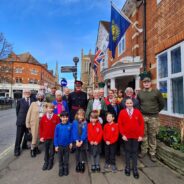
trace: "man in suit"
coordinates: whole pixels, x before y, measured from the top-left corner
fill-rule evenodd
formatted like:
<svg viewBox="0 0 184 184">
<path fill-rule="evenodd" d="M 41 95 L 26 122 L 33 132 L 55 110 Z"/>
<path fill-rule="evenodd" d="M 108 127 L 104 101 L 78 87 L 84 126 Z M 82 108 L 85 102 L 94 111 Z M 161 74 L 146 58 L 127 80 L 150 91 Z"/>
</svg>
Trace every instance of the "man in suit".
<svg viewBox="0 0 184 184">
<path fill-rule="evenodd" d="M 31 97 L 30 99 L 31 91 L 27 89 L 24 89 L 23 92 L 23 98 L 17 101 L 16 111 L 17 119 L 16 123 L 17 127 L 16 138 L 14 152 L 15 157 L 20 155 L 20 146 L 22 142 L 22 149 L 27 149 L 27 139 L 28 129 L 26 127 L 25 120 L 26 122 L 26 117 L 29 107 L 33 100 Z M 22 141 L 23 135 L 24 136 L 23 143 Z"/>
</svg>

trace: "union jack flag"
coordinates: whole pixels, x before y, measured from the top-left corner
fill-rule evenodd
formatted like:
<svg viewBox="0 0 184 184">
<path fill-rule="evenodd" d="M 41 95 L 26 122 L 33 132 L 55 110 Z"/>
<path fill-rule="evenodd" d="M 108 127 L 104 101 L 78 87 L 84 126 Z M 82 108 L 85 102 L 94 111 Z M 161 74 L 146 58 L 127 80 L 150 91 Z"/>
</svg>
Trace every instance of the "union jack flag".
<svg viewBox="0 0 184 184">
<path fill-rule="evenodd" d="M 95 53 L 94 64 L 94 70 L 96 74 L 97 72 L 98 65 L 100 64 L 100 63 L 104 58 L 105 57 L 104 52 L 99 49 L 98 48 L 97 46 Z"/>
</svg>

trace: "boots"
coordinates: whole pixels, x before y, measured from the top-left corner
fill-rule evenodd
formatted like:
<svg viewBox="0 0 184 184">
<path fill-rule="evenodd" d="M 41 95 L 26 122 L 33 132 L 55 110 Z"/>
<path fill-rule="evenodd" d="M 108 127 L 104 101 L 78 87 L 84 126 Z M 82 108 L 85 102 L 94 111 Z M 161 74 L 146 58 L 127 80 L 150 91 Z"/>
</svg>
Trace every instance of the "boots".
<svg viewBox="0 0 184 184">
<path fill-rule="evenodd" d="M 65 167 L 64 165 L 63 174 L 66 176 L 69 174 L 68 165 L 66 165 Z"/>
<path fill-rule="evenodd" d="M 80 164 L 79 162 L 76 166 L 76 172 L 80 172 L 81 168 L 80 169 Z"/>
<path fill-rule="evenodd" d="M 46 169 L 51 170 L 53 166 L 53 160 L 49 160 L 48 168 Z"/>
<path fill-rule="evenodd" d="M 43 171 L 47 170 L 48 166 L 48 162 L 45 162 L 42 168 Z"/>
<path fill-rule="evenodd" d="M 36 153 L 35 149 L 31 149 L 30 153 L 31 157 L 36 157 Z"/>
<path fill-rule="evenodd" d="M 85 171 L 85 163 L 80 163 L 80 167 L 81 173 L 84 173 Z"/>
<path fill-rule="evenodd" d="M 61 178 L 64 174 L 64 168 L 62 167 L 60 168 L 59 169 L 59 175 Z"/>
</svg>

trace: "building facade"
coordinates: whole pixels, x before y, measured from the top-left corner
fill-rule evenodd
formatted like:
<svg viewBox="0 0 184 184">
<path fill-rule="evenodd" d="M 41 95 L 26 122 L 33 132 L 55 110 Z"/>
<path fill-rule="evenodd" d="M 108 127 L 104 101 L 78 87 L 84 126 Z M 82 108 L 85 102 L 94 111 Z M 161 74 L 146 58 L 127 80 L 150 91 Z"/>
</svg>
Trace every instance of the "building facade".
<svg viewBox="0 0 184 184">
<path fill-rule="evenodd" d="M 182 0 L 178 0 L 174 1 L 170 0 L 159 0 L 145 1 L 127 0 L 124 5 L 121 11 L 133 22 L 129 27 L 116 48 L 116 52 L 114 60 L 111 56 L 111 52 L 108 52 L 108 62 L 106 66 L 100 74 L 106 84 L 106 88 L 104 89 L 111 88 L 124 89 L 129 86 L 135 89 L 141 87 L 139 75 L 142 70 L 143 72 L 143 67 L 152 74 L 152 81 L 153 87 L 157 87 L 163 94 L 165 101 L 165 109 L 160 114 L 161 123 L 172 126 L 179 126 L 184 117 L 184 62 L 184 4 Z M 135 26 L 136 26 L 141 29 L 136 29 Z M 141 30 L 142 27 L 143 33 Z"/>
<path fill-rule="evenodd" d="M 93 88 L 94 90 L 95 82 L 95 76 L 93 68 L 94 55 L 92 54 L 91 49 L 87 55 L 85 54 L 84 53 L 82 48 L 81 55 L 81 80 L 83 83 L 83 90 L 87 92 L 90 92 Z"/>
<path fill-rule="evenodd" d="M 22 97 L 22 93 L 24 88 L 28 88 L 34 92 L 38 91 L 41 85 L 43 85 L 47 88 L 56 85 L 56 80 L 54 74 L 53 76 L 53 71 L 49 70 L 47 64 L 42 64 L 37 61 L 30 53 L 25 53 L 18 55 L 14 54 L 16 53 L 12 53 L 8 56 L 9 57 L 2 60 L 0 60 L 0 72 L 1 70 L 0 79 L 0 96 L 2 96 L 11 97 L 16 99 Z"/>
</svg>

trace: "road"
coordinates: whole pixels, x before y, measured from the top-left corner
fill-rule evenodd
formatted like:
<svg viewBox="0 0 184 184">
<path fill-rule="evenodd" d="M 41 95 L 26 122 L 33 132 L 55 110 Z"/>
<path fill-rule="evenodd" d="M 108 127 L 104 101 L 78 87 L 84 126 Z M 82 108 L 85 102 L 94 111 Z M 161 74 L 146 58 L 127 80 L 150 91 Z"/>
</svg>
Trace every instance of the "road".
<svg viewBox="0 0 184 184">
<path fill-rule="evenodd" d="M 0 155 L 3 152 L 13 144 L 14 144 L 15 140 L 16 130 L 16 115 L 14 107 L 13 109 L 3 110 L 0 111 Z"/>
</svg>

